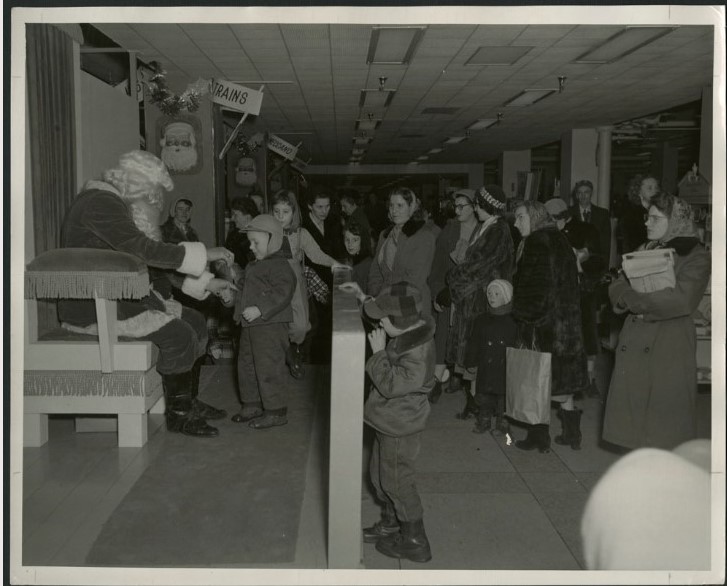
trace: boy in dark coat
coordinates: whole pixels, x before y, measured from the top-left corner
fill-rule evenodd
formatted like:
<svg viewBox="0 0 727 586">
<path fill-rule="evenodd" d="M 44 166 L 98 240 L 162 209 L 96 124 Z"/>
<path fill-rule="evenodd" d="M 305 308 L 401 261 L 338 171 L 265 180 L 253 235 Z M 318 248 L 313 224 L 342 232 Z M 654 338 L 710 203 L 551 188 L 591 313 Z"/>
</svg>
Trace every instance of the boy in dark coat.
<svg viewBox="0 0 727 586">
<path fill-rule="evenodd" d="M 465 367 L 477 367 L 475 402 L 478 408 L 473 433 L 484 433 L 490 430 L 492 426 L 491 418 L 496 417 L 495 430 L 504 434 L 509 431 L 509 425 L 504 417 L 506 382 L 506 347 L 515 347 L 518 337 L 516 324 L 511 315 L 513 288 L 509 281 L 497 279 L 490 282 L 486 289 L 489 311 L 477 317 L 467 347 L 465 359 Z"/>
<path fill-rule="evenodd" d="M 381 320 L 381 327 L 367 335 L 373 354 L 366 364 L 366 371 L 374 384 L 364 407 L 364 420 L 376 431 L 370 464 L 371 481 L 378 498 L 384 505 L 381 521 L 363 530 L 365 543 L 376 543 L 377 550 L 390 557 L 407 559 L 417 562 L 428 562 L 431 558 L 430 546 L 423 526 L 423 508 L 414 480 L 414 464 L 420 449 L 421 433 L 425 426 L 430 410 L 428 395 L 434 386 L 435 347 L 433 337 L 435 327 L 433 318 L 422 314 L 422 296 L 419 290 L 408 282 L 400 282 L 383 288 L 377 297 L 365 299 L 364 310 L 370 317 Z M 392 338 L 387 345 L 386 334 Z"/>
<path fill-rule="evenodd" d="M 288 343 L 288 324 L 293 318 L 291 303 L 295 288 L 296 278 L 281 247 L 283 242 L 283 228 L 271 215 L 258 215 L 242 230 L 247 233 L 255 260 L 248 263 L 243 274 L 236 284 L 241 289 L 235 304 L 234 318 L 241 326 L 238 360 L 238 379 L 242 404 L 242 410 L 231 418 L 233 422 L 240 423 L 247 422 L 251 428 L 260 429 L 287 424 L 287 407 L 283 392 L 283 383 L 280 366 L 285 363 L 285 354 Z M 225 301 L 228 305 L 233 300 L 229 296 Z"/>
</svg>

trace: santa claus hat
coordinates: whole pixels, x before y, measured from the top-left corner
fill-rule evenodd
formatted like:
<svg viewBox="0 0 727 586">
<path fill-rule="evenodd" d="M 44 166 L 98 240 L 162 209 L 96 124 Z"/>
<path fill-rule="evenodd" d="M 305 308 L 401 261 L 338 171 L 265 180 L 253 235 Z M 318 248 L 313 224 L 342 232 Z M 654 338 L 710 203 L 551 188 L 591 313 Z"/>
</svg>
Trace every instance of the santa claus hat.
<svg viewBox="0 0 727 586">
<path fill-rule="evenodd" d="M 192 125 L 186 122 L 180 121 L 176 121 L 169 124 L 165 127 L 164 133 L 165 135 L 169 132 L 176 133 L 183 133 L 181 132 L 189 133 L 193 135 L 194 131 Z"/>
</svg>

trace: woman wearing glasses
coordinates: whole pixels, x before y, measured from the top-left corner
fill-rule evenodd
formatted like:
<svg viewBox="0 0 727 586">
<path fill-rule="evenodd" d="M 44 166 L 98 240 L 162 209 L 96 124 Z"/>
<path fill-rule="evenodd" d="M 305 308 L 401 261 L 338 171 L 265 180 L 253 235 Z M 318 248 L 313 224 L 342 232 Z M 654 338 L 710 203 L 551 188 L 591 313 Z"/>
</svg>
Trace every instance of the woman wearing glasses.
<svg viewBox="0 0 727 586">
<path fill-rule="evenodd" d="M 711 257 L 699 243 L 691 206 L 681 199 L 662 192 L 653 196 L 645 218 L 647 242 L 641 249 L 673 249 L 676 286 L 649 293 L 636 292 L 623 274 L 609 286 L 609 296 L 615 312 L 627 314 L 616 350 L 616 360 L 606 405 L 603 433 L 603 440 L 628 448 L 651 447 L 669 449 L 696 437 L 696 404 L 697 385 L 696 362 L 696 331 L 692 316 L 704 294 L 711 274 Z"/>
<path fill-rule="evenodd" d="M 509 225 L 502 217 L 506 210 L 506 195 L 498 185 L 486 185 L 476 192 L 473 203 L 476 216 L 480 223 L 473 232 L 464 250 L 457 251 L 457 261 L 445 276 L 446 286 L 437 293 L 435 309 L 452 306 L 452 317 L 446 345 L 445 362 L 454 366 L 456 372 L 467 378 L 473 378 L 473 373 L 464 368 L 466 345 L 472 331 L 472 324 L 477 316 L 489 310 L 486 292 L 487 285 L 494 279 L 512 280 L 514 265 L 514 251 Z M 467 402 L 459 418 L 464 419 L 478 412 L 477 401 L 465 388 Z M 483 413 L 478 419 L 474 431 L 482 432 L 491 419 Z"/>
<path fill-rule="evenodd" d="M 455 192 L 453 197 L 455 218 L 447 221 L 437 239 L 431 273 L 429 280 L 431 291 L 438 292 L 445 288 L 445 275 L 455 266 L 463 261 L 470 238 L 480 222 L 474 212 L 474 201 L 475 191 L 470 189 L 462 189 Z M 436 354 L 436 364 L 435 369 L 436 385 L 430 396 L 431 402 L 435 403 L 441 394 L 444 384 L 449 381 L 450 375 L 445 362 L 445 354 L 447 338 L 450 327 L 451 311 L 450 307 L 443 307 L 434 302 L 434 308 L 437 313 L 436 317 L 437 323 L 435 336 Z"/>
</svg>

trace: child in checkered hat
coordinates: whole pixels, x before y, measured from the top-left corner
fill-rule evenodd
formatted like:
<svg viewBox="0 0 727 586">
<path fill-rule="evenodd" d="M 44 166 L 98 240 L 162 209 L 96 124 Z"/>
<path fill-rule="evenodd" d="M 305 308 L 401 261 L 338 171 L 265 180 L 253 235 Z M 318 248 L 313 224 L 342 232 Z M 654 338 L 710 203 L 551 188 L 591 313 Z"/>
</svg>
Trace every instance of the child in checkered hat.
<svg viewBox="0 0 727 586">
<path fill-rule="evenodd" d="M 420 449 L 421 433 L 425 426 L 430 410 L 428 395 L 434 387 L 435 347 L 433 338 L 435 327 L 434 319 L 422 313 L 422 295 L 415 286 L 407 282 L 400 282 L 384 288 L 375 299 L 370 297 L 364 299 L 363 309 L 369 317 L 380 320 L 380 326 L 367 335 L 373 354 L 366 363 L 366 370 L 373 384 L 364 409 L 364 419 L 376 432 L 370 463 L 371 480 L 378 498 L 384 505 L 381 520 L 372 526 L 364 529 L 364 542 L 376 544 L 377 550 L 390 557 L 407 559 L 417 562 L 428 562 L 431 558 L 430 546 L 423 526 L 423 508 L 414 482 L 416 458 Z M 387 333 L 391 340 L 386 343 Z"/>
</svg>

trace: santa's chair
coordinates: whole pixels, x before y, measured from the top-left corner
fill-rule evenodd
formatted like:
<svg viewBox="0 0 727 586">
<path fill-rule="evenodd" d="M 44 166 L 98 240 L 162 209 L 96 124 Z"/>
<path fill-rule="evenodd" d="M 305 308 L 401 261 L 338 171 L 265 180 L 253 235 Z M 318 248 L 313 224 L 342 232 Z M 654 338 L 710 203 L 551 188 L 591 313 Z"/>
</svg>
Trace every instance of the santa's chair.
<svg viewBox="0 0 727 586">
<path fill-rule="evenodd" d="M 98 430 L 98 422 L 109 422 L 109 418 L 89 418 L 90 415 L 115 415 L 119 447 L 142 447 L 148 440 L 148 412 L 163 397 L 161 378 L 155 368 L 158 350 L 151 342 L 129 339 L 119 339 L 116 332 L 117 299 L 141 299 L 149 293 L 149 279 L 146 265 L 137 257 L 121 252 L 91 249 L 67 248 L 42 253 L 27 265 L 25 275 L 25 292 L 26 306 L 23 391 L 24 425 L 24 446 L 39 447 L 48 441 L 48 414 L 72 414 L 82 416 L 76 418 L 76 431 Z M 38 331 L 36 299 L 94 299 L 98 326 L 98 336 L 75 333 L 61 326 L 39 337 Z"/>
</svg>

